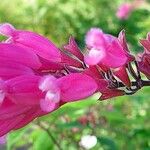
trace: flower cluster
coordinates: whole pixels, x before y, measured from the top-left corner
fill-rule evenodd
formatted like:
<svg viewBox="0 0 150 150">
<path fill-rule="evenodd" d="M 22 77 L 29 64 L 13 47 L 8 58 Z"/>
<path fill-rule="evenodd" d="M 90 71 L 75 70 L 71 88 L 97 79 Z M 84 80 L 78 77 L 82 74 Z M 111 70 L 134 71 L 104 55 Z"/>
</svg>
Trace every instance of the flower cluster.
<svg viewBox="0 0 150 150">
<path fill-rule="evenodd" d="M 70 36 L 69 43 L 60 49 L 45 37 L 33 32 L 15 29 L 12 25 L 6 23 L 0 25 L 0 34 L 7 37 L 6 41 L 1 41 L 0 46 L 0 136 L 4 135 L 10 131 L 18 129 L 24 126 L 36 118 L 47 114 L 57 109 L 64 104 L 70 102 L 84 99 L 99 91 L 102 94 L 99 100 L 104 100 L 110 98 L 127 94 L 133 94 L 143 86 L 145 85 L 149 85 L 149 81 L 143 81 L 140 75 L 140 71 L 144 73 L 150 79 L 150 40 L 149 35 L 146 40 L 140 40 L 145 49 L 145 53 L 138 55 L 138 61 L 136 61 L 134 56 L 130 54 L 125 37 L 125 32 L 121 31 L 118 37 L 113 36 L 105 33 L 100 29 L 94 28 L 89 31 L 86 36 L 86 48 L 85 52 L 82 52 L 76 43 L 73 37 Z M 136 79 L 133 83 L 130 79 L 129 73 Z M 136 65 L 136 70 L 132 67 Z"/>
</svg>

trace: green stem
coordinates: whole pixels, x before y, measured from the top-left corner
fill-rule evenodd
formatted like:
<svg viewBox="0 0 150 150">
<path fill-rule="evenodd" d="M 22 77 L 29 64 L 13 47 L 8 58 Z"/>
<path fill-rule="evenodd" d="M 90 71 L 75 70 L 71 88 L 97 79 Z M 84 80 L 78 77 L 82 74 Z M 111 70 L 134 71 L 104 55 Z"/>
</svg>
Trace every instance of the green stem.
<svg viewBox="0 0 150 150">
<path fill-rule="evenodd" d="M 63 150 L 59 144 L 50 131 L 39 122 L 37 123 L 39 127 L 45 131 L 51 139 L 56 146 L 57 146 L 58 150 Z"/>
</svg>

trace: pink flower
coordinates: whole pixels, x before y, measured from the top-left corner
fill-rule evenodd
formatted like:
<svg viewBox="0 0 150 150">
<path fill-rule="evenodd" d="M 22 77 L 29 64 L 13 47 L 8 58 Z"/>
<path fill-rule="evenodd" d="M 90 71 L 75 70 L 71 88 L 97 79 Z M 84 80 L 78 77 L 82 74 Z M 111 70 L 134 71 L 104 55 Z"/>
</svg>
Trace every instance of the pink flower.
<svg viewBox="0 0 150 150">
<path fill-rule="evenodd" d="M 146 75 L 148 79 L 149 78 L 150 80 L 150 54 L 143 53 L 141 60 L 138 62 L 140 71 Z"/>
<path fill-rule="evenodd" d="M 7 41 L 7 43 L 15 43 L 15 44 L 30 50 L 30 51 L 34 51 L 37 55 L 47 60 L 54 62 L 59 62 L 61 61 L 61 57 L 59 49 L 50 41 L 46 38 L 36 33 L 28 31 L 20 30 L 15 29 L 11 24 L 5 23 L 0 25 L 0 32 L 1 34 L 6 36 L 10 38 Z"/>
<path fill-rule="evenodd" d="M 33 64 L 35 59 L 35 64 L 39 66 L 35 69 L 41 69 L 58 70 L 62 69 L 62 65 L 60 64 L 61 60 L 61 54 L 59 49 L 50 41 L 46 38 L 36 33 L 28 31 L 23 30 L 19 30 L 15 29 L 12 25 L 8 23 L 5 23 L 0 25 L 0 34 L 4 35 L 5 36 L 9 38 L 7 40 L 2 43 L 7 44 L 9 45 L 7 46 L 4 47 L 10 47 L 9 50 L 11 50 L 13 46 L 14 48 L 12 49 L 16 49 L 19 51 L 19 47 L 27 53 L 32 53 L 32 55 L 27 57 L 35 57 L 31 59 L 34 61 L 32 62 Z M 16 60 L 19 59 L 23 61 L 25 60 L 28 61 L 28 59 L 23 57 L 21 54 L 26 55 L 20 52 L 20 57 L 18 53 L 18 57 Z M 5 50 L 7 48 L 4 48 L 4 52 Z M 37 61 L 39 61 L 38 65 L 37 63 Z M 12 55 L 16 55 L 15 53 Z M 10 46 L 11 43 L 12 46 Z M 8 54 L 6 53 L 5 53 L 6 55 Z M 17 46 L 18 48 L 16 48 Z M 15 57 L 13 58 L 15 59 Z M 24 60 L 22 59 L 24 58 Z M 13 54 L 13 51 L 12 52 Z"/>
<path fill-rule="evenodd" d="M 150 32 L 149 34 L 148 32 L 147 37 L 148 38 L 140 40 L 140 42 L 144 48 L 144 52 L 142 54 L 138 56 L 138 63 L 140 71 L 143 73 L 150 79 Z"/>
<path fill-rule="evenodd" d="M 22 48 L 26 49 L 31 52 L 36 54 L 40 60 L 41 64 L 41 68 L 43 69 L 60 70 L 63 68 L 62 65 L 68 65 L 68 64 L 72 66 L 78 67 L 82 66 L 81 62 L 77 61 L 76 59 L 72 58 L 67 54 L 63 52 L 63 53 L 50 41 L 46 38 L 36 33 L 30 31 L 20 30 L 15 29 L 12 25 L 8 23 L 5 23 L 0 25 L 0 34 L 1 34 L 8 37 L 8 39 L 4 42 L 7 43 L 11 43 L 16 45 L 14 46 L 19 46 Z M 84 58 L 73 38 L 71 36 L 69 43 L 69 45 L 66 45 L 64 48 L 71 52 L 74 55 L 80 59 Z"/>
<path fill-rule="evenodd" d="M 132 6 L 133 8 L 132 4 L 128 3 L 124 3 L 120 5 L 118 9 L 116 14 L 117 18 L 122 19 L 120 20 L 124 20 L 128 18 L 133 9 Z"/>
<path fill-rule="evenodd" d="M 89 50 L 88 53 L 89 54 L 86 54 L 84 59 L 86 64 L 89 65 L 102 65 L 108 68 L 116 68 L 120 67 L 124 65 L 128 62 L 128 53 L 124 48 L 124 43 L 121 43 L 119 39 L 113 36 L 103 33 L 103 31 L 97 28 L 93 28 L 87 33 L 86 38 L 86 45 L 87 45 Z"/>
<path fill-rule="evenodd" d="M 1 121 L 0 130 L 0 136 L 4 135 L 5 134 L 11 130 L 14 130 L 19 128 L 22 127 L 30 122 L 35 118 L 46 114 L 57 109 L 58 108 L 64 103 L 78 100 L 83 99 L 93 94 L 97 89 L 97 85 L 95 81 L 90 77 L 86 75 L 82 74 L 75 73 L 59 78 L 58 79 L 51 75 L 49 75 L 42 77 L 34 75 L 23 75 L 1 82 L 1 93 L 4 93 L 2 97 L 2 95 L 0 97 L 2 100 L 0 108 L 0 123 Z M 81 84 L 81 86 L 78 85 Z M 81 94 L 76 94 L 79 93 Z"/>
</svg>

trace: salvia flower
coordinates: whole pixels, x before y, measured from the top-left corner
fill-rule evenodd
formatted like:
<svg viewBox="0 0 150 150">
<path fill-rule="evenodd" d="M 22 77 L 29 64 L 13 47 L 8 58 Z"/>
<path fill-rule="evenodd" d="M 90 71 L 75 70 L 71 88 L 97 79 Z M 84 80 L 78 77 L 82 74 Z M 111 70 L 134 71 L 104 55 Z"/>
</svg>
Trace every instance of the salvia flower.
<svg viewBox="0 0 150 150">
<path fill-rule="evenodd" d="M 55 62 L 60 62 L 61 59 L 59 50 L 58 49 L 53 43 L 46 38 L 36 33 L 28 31 L 20 30 L 15 29 L 13 26 L 7 23 L 3 24 L 2 24 L 0 28 L 0 33 L 10 38 L 7 41 L 7 43 L 15 43 L 13 44 L 18 45 L 27 49 L 32 49 L 29 51 L 33 51 L 36 54 L 45 59 Z"/>
<path fill-rule="evenodd" d="M 11 24 L 5 23 L 0 25 L 0 34 L 9 38 L 4 41 L 0 42 L 0 137 L 12 130 L 16 130 L 23 127 L 36 118 L 47 114 L 57 109 L 66 103 L 84 99 L 92 95 L 97 92 L 101 93 L 100 100 L 103 100 L 127 94 L 132 94 L 139 90 L 143 85 L 149 85 L 149 81 L 143 81 L 140 75 L 140 71 L 144 73 L 149 78 L 149 50 L 149 43 L 150 38 L 149 37 L 141 42 L 145 49 L 145 51 L 138 60 L 135 60 L 135 56 L 131 55 L 127 44 L 124 31 L 120 31 L 119 38 L 105 33 L 101 29 L 93 28 L 86 34 L 86 51 L 84 54 L 78 46 L 73 37 L 70 37 L 68 44 L 63 46 L 63 48 L 59 48 L 49 40 L 41 35 L 30 31 L 20 30 L 16 29 Z M 135 83 L 130 80 L 129 74 L 133 76 L 135 80 Z M 132 66 L 134 62 L 137 70 L 134 70 Z"/>
<path fill-rule="evenodd" d="M 120 67 L 124 65 L 128 62 L 128 53 L 124 48 L 124 47 L 118 38 L 104 33 L 101 29 L 95 28 L 93 28 L 87 33 L 86 38 L 86 43 L 88 50 L 87 55 L 85 55 L 85 63 L 88 65 L 102 65 L 108 68 L 116 68 Z"/>
</svg>

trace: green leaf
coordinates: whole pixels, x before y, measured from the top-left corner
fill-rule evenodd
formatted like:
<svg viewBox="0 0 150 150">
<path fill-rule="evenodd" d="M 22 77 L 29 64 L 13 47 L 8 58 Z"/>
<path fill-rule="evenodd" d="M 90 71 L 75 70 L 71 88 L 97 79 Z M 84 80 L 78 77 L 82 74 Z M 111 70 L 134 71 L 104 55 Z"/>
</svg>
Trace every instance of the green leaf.
<svg viewBox="0 0 150 150">
<path fill-rule="evenodd" d="M 117 150 L 118 149 L 115 143 L 111 138 L 105 137 L 99 137 L 97 138 L 99 142 L 103 147 L 105 150 Z"/>
</svg>

